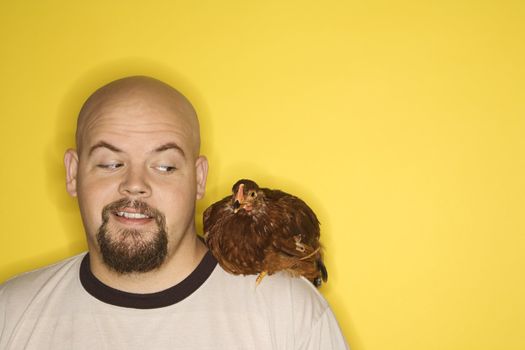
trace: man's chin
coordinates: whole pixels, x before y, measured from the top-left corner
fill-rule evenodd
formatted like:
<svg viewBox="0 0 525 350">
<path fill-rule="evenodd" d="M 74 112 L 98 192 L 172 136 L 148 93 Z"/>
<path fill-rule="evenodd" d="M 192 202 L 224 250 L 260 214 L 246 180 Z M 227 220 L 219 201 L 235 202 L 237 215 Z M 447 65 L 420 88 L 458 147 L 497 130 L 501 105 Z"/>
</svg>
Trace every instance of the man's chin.
<svg viewBox="0 0 525 350">
<path fill-rule="evenodd" d="M 102 214 L 103 222 L 96 235 L 98 245 L 104 264 L 118 273 L 139 273 L 152 271 L 160 267 L 166 261 L 168 241 L 164 214 L 143 202 L 124 199 L 105 205 Z"/>
<path fill-rule="evenodd" d="M 132 230 L 119 230 L 116 232 L 109 231 L 100 231 L 97 236 L 97 240 L 103 261 L 110 269 L 122 274 L 137 273 L 143 273 L 151 271 L 161 267 L 165 260 L 167 255 L 167 236 L 164 231 L 158 231 L 154 233 L 150 231 Z"/>
<path fill-rule="evenodd" d="M 121 227 L 117 228 L 112 225 L 106 233 L 106 238 L 114 244 L 122 245 L 127 246 L 131 249 L 136 246 L 142 246 L 150 244 L 154 241 L 158 232 L 152 231 L 151 229 L 141 228 L 123 228 Z"/>
</svg>

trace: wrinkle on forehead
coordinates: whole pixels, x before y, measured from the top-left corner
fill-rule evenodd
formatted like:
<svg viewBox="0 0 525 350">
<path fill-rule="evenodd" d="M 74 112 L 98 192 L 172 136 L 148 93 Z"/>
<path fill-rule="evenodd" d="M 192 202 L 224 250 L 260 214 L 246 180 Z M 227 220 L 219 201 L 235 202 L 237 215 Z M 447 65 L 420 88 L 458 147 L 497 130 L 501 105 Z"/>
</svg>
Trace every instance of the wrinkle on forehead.
<svg viewBox="0 0 525 350">
<path fill-rule="evenodd" d="M 195 157 L 199 156 L 200 142 L 200 135 L 198 119 L 195 110 L 189 101 L 178 91 L 172 87 L 158 80 L 143 76 L 133 76 L 114 81 L 102 87 L 93 93 L 84 104 L 79 114 L 77 122 L 76 141 L 78 154 L 82 153 L 83 141 L 86 132 L 96 124 L 106 122 L 107 118 L 111 119 L 109 111 L 117 105 L 121 108 L 129 109 L 130 118 L 135 110 L 149 109 L 153 113 L 161 113 L 167 117 L 165 125 L 169 125 L 172 122 L 182 128 L 191 137 L 192 151 Z M 150 123 L 139 113 L 133 123 Z"/>
</svg>

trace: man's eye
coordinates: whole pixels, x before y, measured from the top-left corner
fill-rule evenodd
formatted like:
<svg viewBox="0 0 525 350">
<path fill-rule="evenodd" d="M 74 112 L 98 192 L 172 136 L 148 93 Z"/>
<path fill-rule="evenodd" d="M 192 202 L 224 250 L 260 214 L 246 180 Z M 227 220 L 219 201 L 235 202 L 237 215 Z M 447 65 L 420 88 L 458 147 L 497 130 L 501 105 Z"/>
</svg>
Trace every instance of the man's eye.
<svg viewBox="0 0 525 350">
<path fill-rule="evenodd" d="M 123 164 L 119 163 L 109 163 L 107 164 L 98 164 L 97 167 L 104 169 L 110 170 L 114 170 L 123 166 Z"/>
<path fill-rule="evenodd" d="M 167 165 L 158 165 L 160 166 L 156 166 L 156 169 L 160 170 L 159 171 L 168 173 L 172 172 L 176 170 L 176 167 Z"/>
</svg>

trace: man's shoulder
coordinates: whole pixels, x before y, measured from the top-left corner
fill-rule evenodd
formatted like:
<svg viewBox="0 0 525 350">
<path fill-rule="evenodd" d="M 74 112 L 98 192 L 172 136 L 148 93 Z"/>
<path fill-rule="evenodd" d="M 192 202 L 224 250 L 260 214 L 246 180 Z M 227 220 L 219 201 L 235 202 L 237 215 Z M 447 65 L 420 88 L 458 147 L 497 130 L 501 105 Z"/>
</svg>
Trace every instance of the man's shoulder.
<svg viewBox="0 0 525 350">
<path fill-rule="evenodd" d="M 292 312 L 300 317 L 312 317 L 312 321 L 320 318 L 327 309 L 329 309 L 329 304 L 316 287 L 304 277 L 295 277 L 286 272 L 279 272 L 273 275 L 265 277 L 257 288 L 267 303 L 275 303 L 276 300 L 280 300 L 283 304 L 279 307 L 290 308 L 291 313 Z"/>
<path fill-rule="evenodd" d="M 295 277 L 286 272 L 279 272 L 272 275 L 264 277 L 256 289 L 262 293 L 267 294 L 271 297 L 280 296 L 284 296 L 287 294 L 292 294 L 294 299 L 303 300 L 307 299 L 316 301 L 323 306 L 327 305 L 326 301 L 317 288 L 309 281 L 303 277 Z"/>
<path fill-rule="evenodd" d="M 268 308 L 300 309 L 300 312 L 306 312 L 315 317 L 319 317 L 329 306 L 325 299 L 313 284 L 303 277 L 294 277 L 286 272 L 279 272 L 263 278 L 260 284 L 256 285 L 256 275 L 233 275 L 226 272 L 219 265 L 215 271 L 216 285 L 221 285 L 224 292 L 246 300 L 253 300 L 264 305 Z"/>
<path fill-rule="evenodd" d="M 226 310 L 232 315 L 246 323 L 254 324 L 262 329 L 266 329 L 276 344 L 286 342 L 285 348 L 295 348 L 299 344 L 304 344 L 318 340 L 312 338 L 312 333 L 320 334 L 340 345 L 336 348 L 346 348 L 335 318 L 327 301 L 312 283 L 302 277 L 294 277 L 286 272 L 279 272 L 263 278 L 259 285 L 256 284 L 257 275 L 232 275 L 217 266 L 211 278 L 204 287 L 207 291 L 206 297 L 200 298 L 199 302 L 218 304 L 218 310 Z M 334 346 L 312 346 L 316 348 L 330 349 Z"/>
<path fill-rule="evenodd" d="M 23 273 L 12 278 L 0 285 L 0 296 L 5 300 L 15 296 L 18 299 L 26 297 L 30 297 L 45 287 L 49 288 L 58 284 L 67 277 L 78 275 L 78 270 L 81 261 L 85 255 L 84 253 L 68 258 L 53 264 L 38 269 Z"/>
</svg>

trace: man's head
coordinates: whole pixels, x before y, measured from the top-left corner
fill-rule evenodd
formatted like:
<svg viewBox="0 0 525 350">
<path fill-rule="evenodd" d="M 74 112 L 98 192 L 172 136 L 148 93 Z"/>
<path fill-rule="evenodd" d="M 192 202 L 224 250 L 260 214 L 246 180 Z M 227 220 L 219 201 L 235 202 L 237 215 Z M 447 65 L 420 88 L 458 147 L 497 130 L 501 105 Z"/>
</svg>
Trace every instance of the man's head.
<svg viewBox="0 0 525 350">
<path fill-rule="evenodd" d="M 76 135 L 77 151 L 67 150 L 65 157 L 68 192 L 73 196 L 78 196 L 81 213 L 87 236 L 90 253 L 99 255 L 107 266 L 120 273 L 149 271 L 158 267 L 195 234 L 194 218 L 195 200 L 203 197 L 207 172 L 207 160 L 199 154 L 200 140 L 198 122 L 195 111 L 187 99 L 173 88 L 155 79 L 144 77 L 130 77 L 115 81 L 99 89 L 89 97 L 82 108 L 78 118 Z"/>
</svg>

